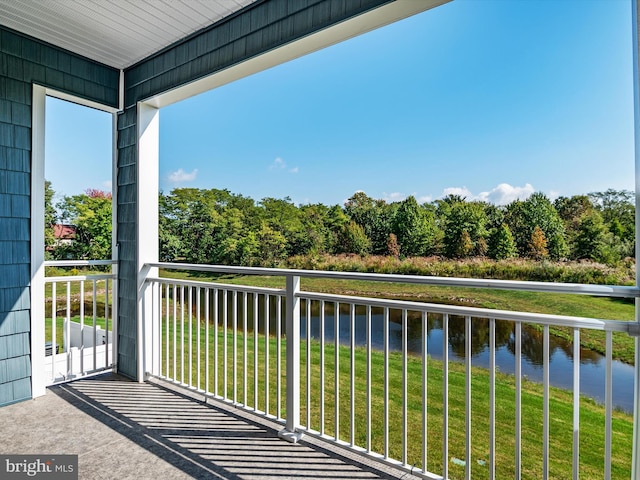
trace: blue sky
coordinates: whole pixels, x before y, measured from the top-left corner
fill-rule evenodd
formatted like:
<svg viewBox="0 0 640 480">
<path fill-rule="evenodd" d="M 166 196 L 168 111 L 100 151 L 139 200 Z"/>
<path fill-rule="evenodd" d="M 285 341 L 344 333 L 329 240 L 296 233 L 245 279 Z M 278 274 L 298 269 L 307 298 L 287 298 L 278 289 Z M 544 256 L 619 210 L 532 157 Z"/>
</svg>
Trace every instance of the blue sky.
<svg viewBox="0 0 640 480">
<path fill-rule="evenodd" d="M 452 192 L 501 204 L 540 190 L 553 198 L 614 188 L 634 189 L 632 50 L 630 0 L 456 0 L 443 6 L 163 109 L 161 113 L 160 186 L 166 193 L 177 187 L 223 188 L 255 198 L 290 196 L 295 203 L 341 203 L 359 189 L 371 196 L 394 201 L 413 195 L 421 201 L 432 201 Z M 110 116 L 98 112 L 50 100 L 47 113 L 47 177 L 59 193 L 76 194 L 87 188 L 110 188 Z M 94 120 L 102 133 L 96 139 L 91 132 Z M 70 137 L 79 127 L 87 132 Z M 81 138 L 76 150 L 69 149 Z"/>
</svg>

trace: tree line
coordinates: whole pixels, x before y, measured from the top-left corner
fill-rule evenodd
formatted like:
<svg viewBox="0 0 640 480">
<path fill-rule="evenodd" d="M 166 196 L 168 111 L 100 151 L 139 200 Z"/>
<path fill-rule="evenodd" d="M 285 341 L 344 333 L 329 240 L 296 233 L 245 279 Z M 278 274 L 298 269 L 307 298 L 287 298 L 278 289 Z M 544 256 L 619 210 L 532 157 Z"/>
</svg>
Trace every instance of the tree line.
<svg viewBox="0 0 640 480">
<path fill-rule="evenodd" d="M 177 188 L 167 194 L 159 193 L 159 244 L 161 261 L 258 266 L 280 266 L 291 256 L 330 254 L 383 255 L 399 257 L 438 256 L 449 258 L 487 257 L 498 260 L 519 257 L 536 259 L 567 260 L 586 259 L 611 265 L 635 254 L 635 209 L 633 192 L 614 189 L 552 200 L 538 191 L 525 200 L 517 200 L 501 206 L 453 195 L 421 204 L 412 196 L 398 202 L 387 202 L 356 191 L 343 205 L 306 204 L 297 206 L 288 198 L 264 198 L 257 202 L 249 197 L 218 189 Z M 66 197 L 57 205 L 57 214 L 45 220 L 51 225 L 63 219 L 77 228 L 76 240 L 70 246 L 52 248 L 52 258 L 70 258 L 104 258 L 110 256 L 111 236 L 111 195 L 93 190 L 81 195 Z"/>
</svg>

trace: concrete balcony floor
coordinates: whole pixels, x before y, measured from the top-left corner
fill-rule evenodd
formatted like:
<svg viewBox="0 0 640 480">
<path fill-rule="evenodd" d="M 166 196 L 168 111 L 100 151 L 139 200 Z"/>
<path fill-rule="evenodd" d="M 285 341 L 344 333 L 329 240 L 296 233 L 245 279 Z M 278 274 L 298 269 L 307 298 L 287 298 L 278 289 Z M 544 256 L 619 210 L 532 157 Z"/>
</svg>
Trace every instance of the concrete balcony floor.
<svg viewBox="0 0 640 480">
<path fill-rule="evenodd" d="M 282 425 L 219 402 L 210 400 L 204 405 L 202 395 L 176 390 L 161 383 L 136 383 L 114 374 L 105 374 L 48 388 L 46 396 L 0 408 L 1 441 L 0 454 L 77 454 L 79 458 L 79 478 L 92 480 L 107 479 L 224 479 L 237 480 L 298 479 L 408 479 L 416 477 L 359 456 L 327 442 L 306 436 L 299 444 L 291 444 L 277 437 Z"/>
</svg>

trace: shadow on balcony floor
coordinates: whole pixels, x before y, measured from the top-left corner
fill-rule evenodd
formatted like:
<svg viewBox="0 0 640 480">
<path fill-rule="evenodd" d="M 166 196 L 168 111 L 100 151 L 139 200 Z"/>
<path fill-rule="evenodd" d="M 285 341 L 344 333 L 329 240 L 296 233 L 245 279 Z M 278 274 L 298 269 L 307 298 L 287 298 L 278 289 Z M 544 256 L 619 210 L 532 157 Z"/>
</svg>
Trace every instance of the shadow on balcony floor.
<svg viewBox="0 0 640 480">
<path fill-rule="evenodd" d="M 44 397 L 0 408 L 1 439 L 0 454 L 79 454 L 79 479 L 182 479 L 186 478 L 244 480 L 291 479 L 371 479 L 418 478 L 376 463 L 366 464 L 367 460 L 319 440 L 307 438 L 295 446 L 276 437 L 281 425 L 215 401 L 205 404 L 195 398 L 157 383 L 135 383 L 111 373 L 52 387 Z"/>
</svg>

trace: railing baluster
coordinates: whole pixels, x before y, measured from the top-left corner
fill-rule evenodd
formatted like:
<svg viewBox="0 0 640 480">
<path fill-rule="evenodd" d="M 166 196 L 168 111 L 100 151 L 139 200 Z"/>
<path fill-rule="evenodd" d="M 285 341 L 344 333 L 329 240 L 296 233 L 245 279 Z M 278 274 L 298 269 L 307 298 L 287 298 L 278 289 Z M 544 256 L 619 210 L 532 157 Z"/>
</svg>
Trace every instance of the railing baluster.
<svg viewBox="0 0 640 480">
<path fill-rule="evenodd" d="M 521 425 L 522 407 L 521 403 L 522 389 L 521 358 L 522 330 L 522 326 L 521 322 L 515 322 L 515 390 L 516 388 L 515 397 L 516 414 L 515 425 L 515 479 L 521 479 L 521 450 L 522 446 L 521 439 Z"/>
<path fill-rule="evenodd" d="M 339 440 L 340 423 L 340 390 L 339 381 L 340 377 L 339 364 L 340 366 L 339 355 L 340 314 L 339 310 L 340 306 L 339 302 L 335 302 L 334 306 L 334 378 L 335 382 L 334 387 L 335 397 L 334 426 L 335 440 Z"/>
<path fill-rule="evenodd" d="M 355 444 L 355 304 L 350 304 L 350 444 L 353 448 Z"/>
<path fill-rule="evenodd" d="M 80 373 L 85 374 L 86 372 L 84 364 L 84 335 L 85 331 L 84 318 L 84 300 L 85 296 L 84 292 L 84 288 L 85 284 L 83 279 L 80 283 L 80 299 L 79 303 L 80 313 Z M 106 347 L 105 349 L 107 352 L 108 350 Z M 109 364 L 106 362 L 105 366 Z"/>
<path fill-rule="evenodd" d="M 370 305 L 367 305 L 366 310 L 366 356 L 367 360 L 366 371 L 366 451 L 371 454 L 371 406 L 372 402 L 371 393 L 371 379 L 372 375 L 371 360 L 371 349 L 372 337 L 371 330 L 372 310 Z"/>
<path fill-rule="evenodd" d="M 196 327 L 197 359 L 197 389 L 201 391 L 201 292 L 201 287 L 197 287 L 196 294 Z"/>
<path fill-rule="evenodd" d="M 580 428 L 580 345 L 580 328 L 574 328 L 573 351 L 573 360 L 574 364 L 573 369 L 573 459 L 572 463 L 573 469 L 573 480 L 578 480 L 579 476 L 579 454 L 580 438 L 579 434 Z"/>
<path fill-rule="evenodd" d="M 269 343 L 270 314 L 270 295 L 265 294 L 265 318 L 264 337 L 265 341 L 264 366 L 264 411 L 267 416 L 269 413 L 269 370 L 270 366 Z"/>
<path fill-rule="evenodd" d="M 222 391 L 223 398 L 228 399 L 228 367 L 227 363 L 228 359 L 228 290 L 224 288 L 223 293 L 223 363 L 222 367 L 223 379 L 223 393 Z"/>
<path fill-rule="evenodd" d="M 490 459 L 489 462 L 489 480 L 495 480 L 495 472 L 496 468 L 495 459 L 496 455 L 495 442 L 496 441 L 495 434 L 496 407 L 495 396 L 496 364 L 496 320 L 490 317 L 489 322 L 489 353 L 490 365 L 489 369 L 490 379 L 490 384 L 489 407 L 490 411 L 489 440 Z"/>
<path fill-rule="evenodd" d="M 428 349 L 428 315 L 426 311 L 421 312 L 421 346 L 422 374 L 422 390 L 421 394 L 422 404 L 422 458 L 422 473 L 426 475 L 428 460 L 427 456 L 428 446 L 428 359 L 427 355 Z"/>
<path fill-rule="evenodd" d="M 307 429 L 311 429 L 311 345 L 310 347 L 311 339 L 311 300 L 307 299 L 306 302 L 306 425 Z"/>
<path fill-rule="evenodd" d="M 605 376 L 605 444 L 604 467 L 604 480 L 611 480 L 612 435 L 612 424 L 613 402 L 612 367 L 612 353 L 613 349 L 612 342 L 612 331 L 606 331 L 606 348 L 605 353 L 606 357 Z"/>
<path fill-rule="evenodd" d="M 181 373 L 180 371 L 181 379 L 181 383 L 184 384 L 184 376 L 185 364 L 184 360 L 185 344 L 185 329 L 184 322 L 185 318 L 184 297 L 184 285 L 182 285 L 180 289 L 180 317 L 181 349 Z"/>
<path fill-rule="evenodd" d="M 214 396 L 219 397 L 219 319 L 220 321 L 219 312 L 219 289 L 215 288 L 213 291 L 214 296 L 213 301 L 213 315 L 214 337 Z"/>
<path fill-rule="evenodd" d="M 402 456 L 401 461 L 404 466 L 408 465 L 407 451 L 408 447 L 407 442 L 407 434 L 408 436 L 407 427 L 408 422 L 407 415 L 407 405 L 408 401 L 407 392 L 407 386 L 408 382 L 407 373 L 407 331 L 408 327 L 407 316 L 407 310 L 403 308 L 402 313 L 402 391 Z"/>
<path fill-rule="evenodd" d="M 193 294 L 192 286 L 189 286 L 187 291 L 188 297 L 187 303 L 188 313 L 188 366 L 188 385 L 191 386 L 193 385 L 193 363 L 192 359 L 193 355 L 192 349 L 193 341 L 193 329 L 192 322 L 193 318 L 192 311 L 192 292 Z"/>
<path fill-rule="evenodd" d="M 93 283 L 92 301 L 93 309 L 93 369 L 96 370 L 97 368 L 97 306 L 97 282 L 94 278 Z M 84 339 L 82 339 L 82 343 L 84 343 Z"/>
<path fill-rule="evenodd" d="M 253 374 L 254 380 L 254 410 L 258 412 L 258 380 L 259 376 L 258 363 L 258 354 L 259 332 L 259 321 L 258 314 L 259 316 L 258 301 L 258 294 L 254 292 L 253 301 L 253 313 L 254 323 L 253 327 L 254 341 L 254 370 Z"/>
<path fill-rule="evenodd" d="M 281 400 L 281 379 L 282 375 L 281 362 L 282 317 L 282 297 L 278 294 L 276 302 L 276 310 L 277 308 L 276 319 L 277 323 L 276 328 L 276 397 L 276 419 L 282 419 Z"/>
<path fill-rule="evenodd" d="M 385 306 L 384 311 L 383 337 L 384 347 L 384 372 L 383 376 L 384 388 L 384 396 L 383 403 L 384 409 L 383 426 L 384 430 L 383 455 L 385 459 L 389 459 L 389 367 L 388 369 L 389 360 L 389 308 Z"/>
<path fill-rule="evenodd" d="M 53 282 L 52 285 L 52 346 L 52 370 L 51 381 L 54 382 L 56 377 L 57 344 L 57 283 Z"/>
<path fill-rule="evenodd" d="M 165 336 L 164 334 L 165 342 L 165 377 L 170 379 L 170 369 L 169 365 L 170 359 L 169 351 L 170 347 L 170 296 L 170 284 L 166 283 L 165 286 L 165 297 Z"/>
<path fill-rule="evenodd" d="M 238 343 L 237 334 L 238 315 L 237 302 L 237 291 L 234 290 L 232 295 L 233 307 L 232 313 L 233 343 L 233 403 L 237 405 L 237 341 Z"/>
<path fill-rule="evenodd" d="M 449 317 L 446 313 L 443 316 L 442 351 L 443 373 L 443 408 L 442 406 L 443 417 L 442 421 L 443 425 L 443 431 L 442 435 L 443 443 L 443 454 L 442 458 L 443 468 L 443 478 L 448 480 L 448 414 L 448 386 L 449 364 L 449 356 L 448 343 L 449 329 L 448 325 Z"/>
<path fill-rule="evenodd" d="M 65 336 L 64 347 L 66 351 L 67 361 L 66 376 L 67 380 L 72 375 L 72 363 L 71 340 L 70 330 L 71 314 L 71 293 L 70 282 L 66 282 L 66 317 L 64 325 Z M 96 369 L 95 352 L 95 341 L 94 344 L 94 370 Z M 95 280 L 94 282 L 94 303 L 95 301 Z M 95 330 L 95 314 L 94 316 L 94 332 Z"/>
<path fill-rule="evenodd" d="M 640 477 L 640 336 L 636 336 L 634 340 L 634 347 L 635 351 L 634 356 L 634 398 L 633 421 L 633 435 L 632 448 L 631 473 L 631 478 L 636 479 Z M 636 310 L 636 323 L 640 323 L 640 319 L 638 310 Z M 636 304 L 639 302 L 636 298 Z"/>
<path fill-rule="evenodd" d="M 205 288 L 205 392 L 210 393 L 210 382 L 209 377 L 210 361 L 209 357 L 210 353 L 209 347 L 210 341 L 209 327 L 210 319 L 210 288 Z"/>
<path fill-rule="evenodd" d="M 543 480 L 548 480 L 549 476 L 549 393 L 549 363 L 550 347 L 549 343 L 550 339 L 549 334 L 549 326 L 545 324 L 543 331 L 543 453 L 543 472 L 542 470 Z"/>
<path fill-rule="evenodd" d="M 471 480 L 471 419 L 471 368 L 472 364 L 471 359 L 471 317 L 466 315 L 465 320 L 465 393 L 466 391 L 465 400 L 465 476 L 467 480 Z"/>
<path fill-rule="evenodd" d="M 243 292 L 243 405 L 247 408 L 247 399 L 248 389 L 247 374 L 248 370 L 247 365 L 247 347 L 248 339 L 247 335 L 248 319 L 248 310 L 247 312 L 248 305 L 247 296 L 247 292 Z"/>
<path fill-rule="evenodd" d="M 324 300 L 321 300 L 319 313 L 320 315 L 320 369 L 319 373 L 320 377 L 320 403 L 319 407 L 320 423 L 320 434 L 324 436 L 325 426 L 325 359 L 324 361 L 325 353 L 325 304 Z"/>
<path fill-rule="evenodd" d="M 107 278 L 105 281 L 105 343 L 104 341 L 105 349 L 105 368 L 109 366 L 109 350 L 108 346 L 109 342 L 109 281 Z M 84 303 L 84 294 L 81 297 L 81 305 L 83 309 Z M 158 346 L 158 351 L 160 351 L 160 346 Z M 84 286 L 84 281 L 82 281 L 82 285 Z M 161 309 L 158 310 L 161 312 Z M 80 356 L 83 358 L 83 355 Z"/>
<path fill-rule="evenodd" d="M 177 284 L 174 283 L 173 286 L 173 364 L 172 379 L 176 381 L 178 380 L 177 367 L 177 311 L 178 313 L 177 304 L 178 306 Z"/>
</svg>

